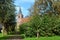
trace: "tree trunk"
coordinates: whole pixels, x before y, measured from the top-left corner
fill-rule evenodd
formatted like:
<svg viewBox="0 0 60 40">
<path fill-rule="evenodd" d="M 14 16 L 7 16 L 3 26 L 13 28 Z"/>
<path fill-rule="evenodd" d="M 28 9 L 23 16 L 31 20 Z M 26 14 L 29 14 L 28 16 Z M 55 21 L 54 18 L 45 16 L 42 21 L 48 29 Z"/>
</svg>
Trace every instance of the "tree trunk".
<svg viewBox="0 0 60 40">
<path fill-rule="evenodd" d="M 4 26 L 2 28 L 2 32 L 3 36 L 8 34 L 7 33 L 7 32 Z"/>
<path fill-rule="evenodd" d="M 37 39 L 39 36 L 39 32 L 37 32 Z"/>
<path fill-rule="evenodd" d="M 37 39 L 39 36 L 39 28 L 38 30 L 39 25 L 37 28 Z"/>
</svg>

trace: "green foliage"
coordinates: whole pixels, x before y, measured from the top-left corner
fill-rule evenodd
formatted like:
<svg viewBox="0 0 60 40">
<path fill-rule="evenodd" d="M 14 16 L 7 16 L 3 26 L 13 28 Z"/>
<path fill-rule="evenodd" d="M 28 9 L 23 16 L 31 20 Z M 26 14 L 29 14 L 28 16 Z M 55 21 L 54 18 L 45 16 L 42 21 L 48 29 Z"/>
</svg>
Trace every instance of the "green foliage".
<svg viewBox="0 0 60 40">
<path fill-rule="evenodd" d="M 46 1 L 46 0 L 36 0 L 32 8 L 29 10 L 30 11 L 30 17 L 31 17 L 31 19 L 30 22 L 28 22 L 28 24 L 24 24 L 24 27 L 22 26 L 23 27 L 23 30 L 27 30 L 25 32 L 28 35 L 29 34 L 29 35 L 35 34 L 33 36 L 37 36 L 38 37 L 38 36 L 54 36 L 54 35 L 60 35 L 60 25 L 59 24 L 60 24 L 60 15 L 55 15 L 55 14 L 59 14 L 60 13 L 59 9 L 60 10 L 58 5 L 53 6 L 53 3 L 54 1 L 53 2 L 51 0 L 48 0 Z M 49 6 L 48 8 L 49 10 L 47 10 L 46 12 L 44 12 L 44 14 L 43 13 L 41 13 L 41 10 L 43 10 L 43 11 L 46 10 L 47 6 Z M 49 5 L 48 4 L 47 1 L 49 2 Z M 26 28 L 28 27 L 29 29 Z M 27 26 L 27 25 L 29 25 Z M 44 2 L 44 3 L 43 2 Z M 42 5 L 43 5 L 43 6 Z M 50 6 L 49 5 L 50 5 Z M 42 7 L 41 6 L 42 6 Z M 41 7 L 41 8 L 40 7 Z M 22 29 L 22 28 L 21 28 Z M 33 33 L 32 33 L 33 32 Z"/>
<path fill-rule="evenodd" d="M 38 15 L 33 16 L 30 21 L 30 22 L 20 25 L 20 32 L 24 34 L 26 34 L 24 35 L 28 37 L 31 36 L 29 37 L 35 36 L 36 38 L 38 32 L 39 34 L 39 36 L 49 36 L 60 35 L 60 31 L 59 33 L 60 29 L 60 24 L 59 26 L 60 22 L 59 19 L 60 21 L 60 16 L 57 16 L 52 14 L 51 16 L 47 15 L 42 16 Z"/>
<path fill-rule="evenodd" d="M 25 24 L 20 25 L 20 34 L 24 34 L 26 38 L 27 37 L 32 37 L 34 35 L 34 31 L 33 30 L 28 23 L 23 23 Z"/>
<path fill-rule="evenodd" d="M 15 12 L 15 5 L 12 3 L 14 3 L 13 0 L 4 0 L 6 1 L 2 0 L 4 3 L 0 3 L 0 22 L 4 27 L 4 31 L 5 29 L 8 33 L 9 29 L 12 29 L 9 27 L 13 27 L 14 28 L 16 23 L 15 20 L 15 15 L 16 17 Z"/>
<path fill-rule="evenodd" d="M 3 37 L 2 33 L 0 33 L 0 37 Z"/>
</svg>

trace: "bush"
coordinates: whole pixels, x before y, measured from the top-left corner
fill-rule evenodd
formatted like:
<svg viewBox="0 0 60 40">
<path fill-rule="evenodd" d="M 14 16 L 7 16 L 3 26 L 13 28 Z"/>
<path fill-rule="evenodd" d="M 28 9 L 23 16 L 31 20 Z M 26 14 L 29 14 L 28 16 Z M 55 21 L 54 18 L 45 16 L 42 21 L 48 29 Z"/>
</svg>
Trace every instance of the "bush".
<svg viewBox="0 0 60 40">
<path fill-rule="evenodd" d="M 57 17 L 56 15 L 50 15 L 52 16 L 46 15 L 42 16 L 43 17 L 40 16 L 32 17 L 31 21 L 27 23 L 25 23 L 21 25 L 20 26 L 20 32 L 21 34 L 25 34 L 26 37 L 36 37 L 37 35 L 37 31 L 39 34 L 39 36 L 51 36 L 60 35 L 60 16 Z M 37 19 L 37 17 L 38 17 L 38 18 Z"/>
<path fill-rule="evenodd" d="M 28 25 L 27 24 L 29 23 L 25 23 L 21 25 L 20 26 L 20 34 L 24 34 L 26 38 L 27 37 L 33 37 L 34 35 L 34 30 Z"/>
</svg>

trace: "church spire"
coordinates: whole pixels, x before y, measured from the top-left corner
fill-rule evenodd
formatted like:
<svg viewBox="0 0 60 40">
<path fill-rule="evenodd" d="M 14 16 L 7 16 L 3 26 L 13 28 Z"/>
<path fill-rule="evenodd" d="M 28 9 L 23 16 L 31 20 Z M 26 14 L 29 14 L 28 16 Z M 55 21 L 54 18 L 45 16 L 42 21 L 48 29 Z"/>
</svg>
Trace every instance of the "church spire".
<svg viewBox="0 0 60 40">
<path fill-rule="evenodd" d="M 19 9 L 18 16 L 19 20 L 21 18 L 23 18 L 23 13 L 22 15 L 21 7 Z"/>
<path fill-rule="evenodd" d="M 22 14 L 21 7 L 19 7 L 19 14 Z"/>
</svg>

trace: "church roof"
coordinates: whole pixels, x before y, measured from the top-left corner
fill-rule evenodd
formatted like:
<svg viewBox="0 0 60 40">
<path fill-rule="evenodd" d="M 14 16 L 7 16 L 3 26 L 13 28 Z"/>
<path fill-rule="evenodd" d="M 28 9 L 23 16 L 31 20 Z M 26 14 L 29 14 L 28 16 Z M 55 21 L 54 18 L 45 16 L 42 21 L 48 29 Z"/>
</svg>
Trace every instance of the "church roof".
<svg viewBox="0 0 60 40">
<path fill-rule="evenodd" d="M 30 18 L 22 18 L 21 21 L 23 23 L 29 22 L 30 20 Z"/>
<path fill-rule="evenodd" d="M 23 18 L 23 14 L 22 13 L 21 8 L 19 8 L 19 12 L 18 12 L 17 16 L 21 16 L 19 17 L 21 18 L 17 19 L 20 24 L 22 24 L 30 21 L 30 18 L 29 17 L 25 18 Z"/>
</svg>

